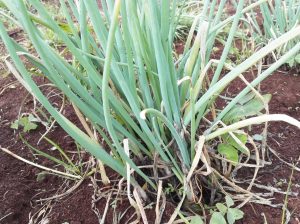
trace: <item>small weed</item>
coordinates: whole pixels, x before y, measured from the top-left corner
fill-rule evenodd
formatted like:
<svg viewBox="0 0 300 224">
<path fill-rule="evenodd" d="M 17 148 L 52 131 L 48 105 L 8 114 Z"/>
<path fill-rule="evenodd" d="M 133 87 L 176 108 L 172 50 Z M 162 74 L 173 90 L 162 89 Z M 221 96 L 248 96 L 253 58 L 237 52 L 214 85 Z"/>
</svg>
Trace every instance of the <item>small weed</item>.
<svg viewBox="0 0 300 224">
<path fill-rule="evenodd" d="M 238 208 L 232 208 L 232 207 L 234 204 L 233 200 L 228 196 L 225 197 L 226 202 L 225 204 L 221 203 L 218 203 L 216 204 L 217 210 L 212 211 L 212 215 L 211 217 L 210 224 L 233 224 L 238 220 L 242 219 L 244 215 L 244 213 Z"/>
<path fill-rule="evenodd" d="M 17 130 L 22 127 L 23 128 L 23 132 L 28 132 L 32 130 L 34 130 L 39 126 L 36 123 L 40 121 L 31 114 L 27 115 L 29 116 L 23 116 L 20 118 L 16 120 L 12 123 L 10 127 Z"/>
</svg>

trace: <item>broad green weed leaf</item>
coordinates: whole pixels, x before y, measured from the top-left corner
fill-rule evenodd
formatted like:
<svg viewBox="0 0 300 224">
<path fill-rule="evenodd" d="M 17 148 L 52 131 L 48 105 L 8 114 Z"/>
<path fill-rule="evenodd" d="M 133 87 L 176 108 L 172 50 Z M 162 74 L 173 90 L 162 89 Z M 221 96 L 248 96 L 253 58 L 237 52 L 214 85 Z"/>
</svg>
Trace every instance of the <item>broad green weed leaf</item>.
<svg viewBox="0 0 300 224">
<path fill-rule="evenodd" d="M 232 146 L 233 145 L 227 144 L 219 144 L 218 147 L 218 151 L 220 154 L 225 156 L 227 158 L 225 159 L 231 160 L 235 165 L 238 161 L 238 153 L 237 149 Z"/>
<path fill-rule="evenodd" d="M 39 120 L 31 114 L 29 114 L 28 119 L 30 122 L 39 122 Z"/>
<path fill-rule="evenodd" d="M 247 143 L 248 138 L 246 134 L 236 134 L 235 132 L 235 136 L 242 144 L 241 146 L 230 134 L 226 134 L 222 135 L 222 140 L 223 138 L 224 143 L 231 145 L 240 151 L 240 152 L 248 154 L 247 153 L 249 152 L 244 148 L 246 148 L 245 144 Z"/>
<path fill-rule="evenodd" d="M 230 213 L 230 209 L 227 214 L 227 218 L 228 224 L 234 224 L 235 222 L 235 218 L 231 212 Z"/>
<path fill-rule="evenodd" d="M 229 208 L 227 214 L 227 220 L 229 224 L 234 224 L 236 220 L 242 219 L 244 215 L 244 213 L 240 210 L 236 208 Z"/>
<path fill-rule="evenodd" d="M 221 203 L 217 203 L 216 206 L 219 211 L 224 215 L 225 215 L 227 211 L 227 207 L 223 204 Z"/>
<path fill-rule="evenodd" d="M 238 102 L 240 105 L 243 105 L 248 102 L 255 97 L 255 93 L 254 92 L 250 92 L 250 93 L 241 98 Z"/>
<path fill-rule="evenodd" d="M 289 67 L 293 67 L 295 63 L 295 58 L 292 58 L 288 61 L 287 62 L 289 66 Z"/>
<path fill-rule="evenodd" d="M 221 212 L 214 212 L 211 218 L 210 223 L 211 224 L 227 224 L 225 219 Z"/>
<path fill-rule="evenodd" d="M 11 124 L 10 128 L 15 129 L 17 130 L 19 127 L 19 122 L 20 121 L 16 120 Z"/>
<path fill-rule="evenodd" d="M 228 123 L 241 120 L 243 118 L 250 116 L 258 115 L 260 111 L 261 111 L 265 108 L 264 104 L 260 98 L 256 97 L 243 105 L 237 105 L 227 113 L 223 119 L 225 123 Z M 262 96 L 264 100 L 267 104 L 269 102 L 271 98 L 271 94 L 266 94 Z"/>
<path fill-rule="evenodd" d="M 234 215 L 236 220 L 242 219 L 244 216 L 244 212 L 237 208 L 232 208 L 231 211 Z"/>
<path fill-rule="evenodd" d="M 26 124 L 23 129 L 24 132 L 29 132 L 27 131 L 33 130 L 37 128 L 37 125 L 34 123 L 30 122 Z"/>
<path fill-rule="evenodd" d="M 296 55 L 294 59 L 296 63 L 300 64 L 300 54 Z"/>
<path fill-rule="evenodd" d="M 33 130 L 37 128 L 37 125 L 29 120 L 29 117 L 22 117 L 21 119 L 20 117 L 18 124 L 19 122 L 19 125 L 23 126 L 23 131 L 25 132 L 29 132 L 27 131 Z"/>
<path fill-rule="evenodd" d="M 223 136 L 222 134 L 222 139 L 226 142 L 230 144 L 236 141 L 234 139 L 230 134 L 224 134 Z M 239 134 L 235 133 L 235 136 L 244 144 L 246 144 L 247 140 L 247 135 L 245 134 Z"/>
<path fill-rule="evenodd" d="M 191 219 L 189 224 L 203 224 L 204 223 L 201 217 L 199 216 L 193 216 Z"/>
<path fill-rule="evenodd" d="M 235 140 L 231 135 L 228 135 L 228 138 L 227 143 L 233 146 L 240 151 L 245 153 L 245 151 L 243 147 L 236 141 Z M 243 134 L 235 134 L 236 137 L 240 140 L 243 145 L 245 145 L 247 141 L 247 135 Z"/>
<path fill-rule="evenodd" d="M 234 205 L 234 200 L 233 202 L 232 198 L 227 195 L 225 196 L 226 204 L 228 208 Z"/>
</svg>

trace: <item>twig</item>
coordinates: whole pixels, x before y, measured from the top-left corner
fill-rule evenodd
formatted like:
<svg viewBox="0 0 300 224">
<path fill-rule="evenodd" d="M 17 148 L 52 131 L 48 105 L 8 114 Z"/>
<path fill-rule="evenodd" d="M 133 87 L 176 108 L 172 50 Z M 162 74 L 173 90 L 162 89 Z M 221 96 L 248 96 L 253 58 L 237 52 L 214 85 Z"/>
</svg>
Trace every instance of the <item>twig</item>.
<svg viewBox="0 0 300 224">
<path fill-rule="evenodd" d="M 110 199 L 111 199 L 112 191 L 108 196 L 106 203 L 106 204 L 102 217 L 100 224 L 104 224 L 105 223 L 105 219 L 108 211 Z"/>
<path fill-rule="evenodd" d="M 56 122 L 55 120 L 54 120 L 49 127 L 50 128 L 47 128 L 46 132 L 41 136 L 37 143 L 38 145 L 42 139 L 48 134 L 53 127 Z M 63 99 L 61 107 L 59 111 L 59 113 L 61 113 L 65 105 L 65 97 L 63 94 Z"/>
<path fill-rule="evenodd" d="M 136 188 L 133 191 L 133 195 L 135 199 L 137 205 L 139 209 L 142 219 L 144 224 L 148 224 L 148 222 L 144 208 L 142 204 L 142 201 L 140 197 Z"/>
<path fill-rule="evenodd" d="M 3 216 L 0 220 L 0 222 L 6 218 L 7 217 L 13 214 L 13 212 L 11 212 Z"/>
<path fill-rule="evenodd" d="M 20 160 L 28 164 L 39 168 L 47 171 L 55 173 L 60 175 L 65 176 L 76 179 L 82 179 L 82 177 L 81 176 L 77 176 L 70 174 L 66 173 L 56 170 L 43 166 L 40 165 L 32 162 L 21 157 L 15 154 L 9 150 L 0 146 L 0 149 L 4 152 L 14 157 L 15 158 Z"/>
<path fill-rule="evenodd" d="M 84 128 L 90 137 L 98 142 L 98 140 L 95 133 L 95 136 L 94 134 L 87 123 L 82 113 L 81 112 L 73 102 L 72 105 L 77 116 Z M 108 185 L 110 182 L 109 178 L 107 176 L 105 168 L 103 163 L 101 162 L 103 161 L 98 160 L 99 167 L 100 171 L 101 178 L 104 185 Z"/>
<path fill-rule="evenodd" d="M 300 172 L 300 168 L 295 166 L 295 165 L 292 164 L 287 162 L 280 157 L 275 151 L 276 150 L 271 149 L 273 148 L 268 147 L 268 148 L 272 154 L 273 153 L 280 161 L 289 166 L 295 170 L 299 172 Z M 300 160 L 300 157 L 299 158 Z"/>
<path fill-rule="evenodd" d="M 66 196 L 71 193 L 75 190 L 81 185 L 84 180 L 84 178 L 82 178 L 82 179 L 78 181 L 75 185 L 70 188 L 65 192 L 59 195 L 55 195 L 51 197 L 39 199 L 40 200 L 36 200 L 36 202 L 40 202 L 50 200 L 61 198 Z"/>
<path fill-rule="evenodd" d="M 178 213 L 180 210 L 185 199 L 186 194 L 185 192 L 185 190 L 182 198 L 175 210 L 169 220 L 167 224 L 173 224 L 178 214 Z"/>
<path fill-rule="evenodd" d="M 139 223 L 140 217 L 141 219 L 141 214 L 139 208 L 137 204 L 133 199 L 131 196 L 130 191 L 131 182 L 130 184 L 131 175 L 131 171 L 130 166 L 126 161 L 126 168 L 127 190 L 127 196 L 130 203 L 132 207 L 134 207 L 136 211 L 137 216 L 136 220 L 131 223 L 131 224 L 135 224 Z M 124 146 L 124 150 L 128 157 L 129 155 L 129 144 L 128 139 L 124 139 L 123 142 Z"/>
<path fill-rule="evenodd" d="M 292 182 L 292 178 L 294 173 L 294 169 L 292 169 L 288 185 L 285 197 L 284 204 L 282 208 L 282 219 L 281 224 L 285 224 L 289 223 L 289 218 L 290 220 L 289 213 L 289 212 L 287 208 L 288 200 L 288 196 L 291 188 Z M 286 214 L 287 212 L 287 216 Z"/>
<path fill-rule="evenodd" d="M 158 183 L 158 188 L 157 199 L 156 206 L 155 210 L 156 214 L 155 224 L 160 224 L 161 222 L 162 216 L 165 209 L 166 202 L 166 198 L 163 191 L 162 190 L 162 182 L 161 179 Z M 159 206 L 160 198 L 162 195 L 162 203 L 161 207 Z"/>
</svg>

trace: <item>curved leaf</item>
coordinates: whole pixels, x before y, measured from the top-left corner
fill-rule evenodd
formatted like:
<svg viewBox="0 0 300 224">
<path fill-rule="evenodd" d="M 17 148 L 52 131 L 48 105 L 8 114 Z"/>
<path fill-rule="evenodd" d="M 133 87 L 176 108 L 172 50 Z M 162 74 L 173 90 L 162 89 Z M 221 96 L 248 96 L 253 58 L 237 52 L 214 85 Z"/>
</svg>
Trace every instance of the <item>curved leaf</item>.
<svg viewBox="0 0 300 224">
<path fill-rule="evenodd" d="M 232 161 L 233 164 L 236 164 L 238 161 L 238 152 L 236 148 L 235 148 L 231 145 L 222 143 L 218 145 L 218 151 L 220 154 L 225 156 L 228 160 Z"/>
<path fill-rule="evenodd" d="M 222 214 L 223 213 L 218 212 L 214 212 L 211 218 L 210 223 L 211 224 L 227 224 L 225 219 Z"/>
</svg>

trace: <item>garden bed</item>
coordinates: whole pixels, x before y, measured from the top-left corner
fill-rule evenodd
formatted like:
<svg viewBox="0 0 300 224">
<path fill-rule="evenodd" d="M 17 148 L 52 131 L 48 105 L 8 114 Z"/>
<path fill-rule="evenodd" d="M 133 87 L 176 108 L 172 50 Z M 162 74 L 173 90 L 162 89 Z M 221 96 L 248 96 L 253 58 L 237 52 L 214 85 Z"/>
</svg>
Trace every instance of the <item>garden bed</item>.
<svg viewBox="0 0 300 224">
<path fill-rule="evenodd" d="M 108 207 L 105 223 L 113 223 L 117 216 L 121 216 L 119 223 L 129 223 L 134 220 L 134 208 L 130 207 L 126 195 L 112 196 L 109 203 L 117 202 L 117 207 L 107 206 L 107 200 L 109 194 L 115 192 L 118 188 L 118 182 L 122 177 L 107 167 L 107 173 L 111 183 L 105 187 L 100 181 L 92 182 L 101 178 L 99 174 L 78 182 L 54 175 L 45 174 L 39 169 L 14 158 L 0 150 L 0 223 L 37 223 L 43 219 L 44 223 L 58 224 L 65 223 L 73 224 L 86 223 L 98 223 L 99 215 L 103 215 Z M 254 192 L 265 192 L 264 187 L 277 189 L 282 192 L 267 196 L 273 198 L 272 203 L 273 207 L 248 202 L 242 209 L 246 215 L 237 223 L 281 223 L 283 214 L 282 205 L 286 200 L 288 210 L 287 217 L 292 224 L 300 223 L 300 199 L 298 195 L 300 191 L 300 173 L 296 169 L 291 177 L 292 168 L 282 161 L 297 165 L 300 159 L 300 130 L 285 123 L 275 122 L 269 124 L 267 145 L 280 157 L 280 159 L 268 150 L 267 164 L 264 168 L 260 169 L 255 182 L 258 186 L 253 188 Z M 31 113 L 35 103 L 31 96 L 27 97 L 28 92 L 10 75 L 4 77 L 6 70 L 1 70 L 0 88 L 0 146 L 7 149 L 24 158 L 46 167 L 57 168 L 53 162 L 40 156 L 36 157 L 21 138 L 19 134 L 31 145 L 54 156 L 61 156 L 56 150 L 50 150 L 54 148 L 44 140 L 37 144 L 46 130 L 40 123 L 35 130 L 25 133 L 21 130 L 12 129 L 11 125 L 17 119 L 21 108 L 22 113 Z M 273 73 L 270 77 L 262 82 L 260 88 L 262 93 L 272 93 L 272 98 L 269 104 L 270 113 L 285 114 L 300 120 L 300 77 L 295 70 L 287 70 L 282 68 Z M 77 146 L 74 141 L 62 128 L 55 124 L 47 136 L 63 149 L 71 157 L 79 156 L 75 152 Z M 71 104 L 66 100 L 62 113 L 75 124 L 81 127 L 81 123 L 78 119 Z M 237 80 L 232 83 L 223 95 L 231 98 L 245 86 L 242 81 Z M 163 217 L 163 222 L 168 221 L 176 206 L 167 200 L 166 208 Z M 149 223 L 155 223 L 155 204 L 146 208 L 146 213 Z M 62 103 L 62 98 L 59 92 L 51 98 L 51 103 L 59 108 Z M 25 39 L 21 30 L 14 30 L 8 34 L 18 41 Z M 255 169 L 241 170 L 238 176 L 249 180 Z M 80 157 L 85 164 L 90 162 L 90 155 L 81 150 Z M 36 77 L 35 81 L 40 85 L 48 84 L 48 81 L 41 77 Z M 287 190 L 290 181 L 292 195 L 286 199 L 284 194 Z M 262 130 L 262 126 L 253 126 L 252 130 L 259 134 Z M 58 90 L 46 86 L 43 90 L 45 93 Z M 1 56 L 7 55 L 0 41 Z M 248 74 L 246 78 L 250 81 L 252 76 Z M 178 48 L 183 48 L 179 41 Z"/>
<path fill-rule="evenodd" d="M 48 174 L 42 181 L 37 181 L 37 174 L 42 171 L 18 160 L 0 151 L 0 193 L 2 200 L 0 211 L 1 217 L 8 215 L 1 223 L 27 223 L 29 214 L 33 215 L 40 207 L 36 200 L 53 196 L 65 180 Z M 285 113 L 300 120 L 300 76 L 296 76 L 294 71 L 280 72 L 275 73 L 261 84 L 262 93 L 272 93 L 272 99 L 269 105 L 271 113 Z M 92 204 L 93 188 L 88 178 L 82 185 L 69 195 L 52 203 L 51 208 L 50 223 L 59 223 L 67 222 L 71 224 L 84 223 L 97 223 L 97 217 L 91 209 Z M 16 120 L 23 100 L 27 93 L 25 89 L 18 84 L 2 92 L 0 97 L 1 119 L 1 125 L 0 146 L 8 148 L 20 156 L 33 161 L 35 160 L 31 152 L 18 137 L 18 132 L 10 128 L 11 122 Z M 270 123 L 268 137 L 268 145 L 279 154 L 281 158 L 290 163 L 296 163 L 299 158 L 300 142 L 300 131 L 295 128 L 280 122 Z M 292 169 L 270 153 L 271 164 L 260 170 L 256 183 L 267 186 L 281 187 L 282 191 L 286 191 Z M 281 223 L 282 209 L 254 204 L 249 204 L 244 207 L 245 216 L 241 223 L 263 223 L 263 213 L 269 223 Z M 57 144 L 67 151 L 73 151 L 75 146 L 71 138 L 59 127 L 55 127 L 48 135 L 49 139 L 54 139 Z M 288 200 L 288 208 L 291 213 L 293 223 L 297 223 L 300 216 L 300 198 L 290 196 Z M 24 136 L 29 143 L 35 146 L 44 130 L 42 126 Z M 292 180 L 292 191 L 300 194 L 300 173 L 295 170 Z M 67 117 L 74 120 L 75 116 L 71 106 L 67 105 L 64 110 Z M 284 203 L 284 195 L 274 193 L 274 204 Z M 13 82 L 15 79 L 10 76 L 0 80 L 0 87 Z M 30 111 L 33 105 L 32 99 L 28 98 L 23 112 Z M 39 158 L 37 162 L 42 165 L 47 166 L 54 165 L 46 159 Z M 106 201 L 102 200 L 96 205 L 101 214 L 104 210 Z M 124 197 L 124 202 L 119 204 L 119 212 L 126 209 L 129 205 Z M 230 86 L 229 91 L 233 92 L 242 87 L 240 82 Z M 49 144 L 42 142 L 36 147 L 46 150 L 50 148 Z M 170 216 L 173 210 L 171 204 L 165 213 L 166 217 Z M 111 210 L 107 217 L 107 222 L 111 223 L 113 215 Z M 40 78 L 39 85 L 45 82 Z M 126 217 L 130 217 L 130 212 L 124 218 L 125 224 Z M 114 176 L 114 172 L 110 172 L 110 176 Z"/>
</svg>

